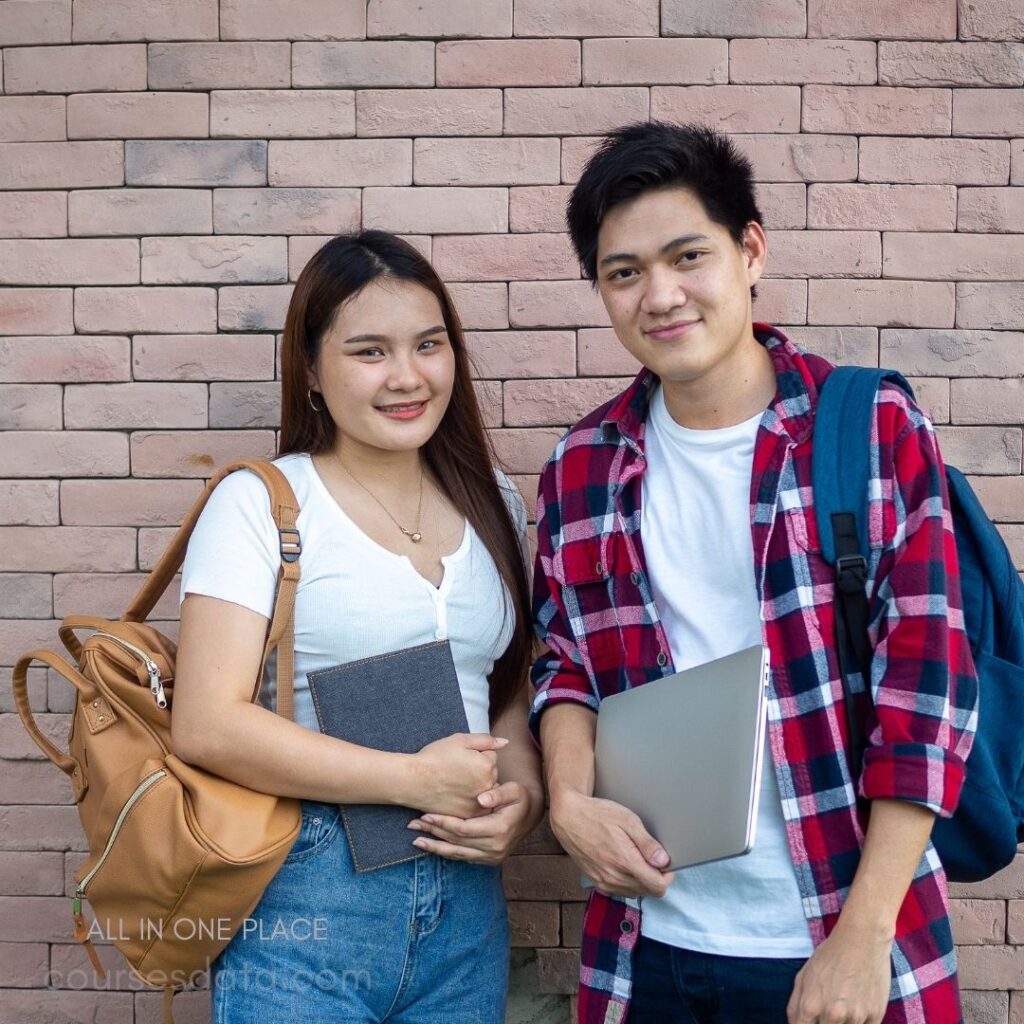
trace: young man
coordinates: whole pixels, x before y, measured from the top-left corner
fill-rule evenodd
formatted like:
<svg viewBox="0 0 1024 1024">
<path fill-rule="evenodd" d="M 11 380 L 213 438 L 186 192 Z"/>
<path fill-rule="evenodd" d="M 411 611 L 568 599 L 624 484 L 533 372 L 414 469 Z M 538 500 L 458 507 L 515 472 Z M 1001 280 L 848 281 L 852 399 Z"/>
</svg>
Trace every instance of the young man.
<svg viewBox="0 0 1024 1024">
<path fill-rule="evenodd" d="M 541 475 L 538 505 L 537 630 L 550 649 L 535 665 L 532 725 L 545 753 L 552 830 L 595 887 L 584 922 L 579 1019 L 590 1024 L 674 1022 L 728 1024 L 959 1023 L 961 1014 L 944 875 L 928 837 L 936 814 L 950 815 L 957 802 L 974 723 L 976 680 L 962 621 L 957 566 L 941 461 L 929 421 L 897 388 L 880 390 L 872 446 L 870 590 L 874 655 L 863 770 L 853 779 L 845 751 L 847 731 L 834 639 L 833 570 L 820 555 L 810 484 L 811 439 L 818 391 L 831 366 L 797 349 L 780 331 L 752 322 L 751 298 L 768 254 L 748 163 L 724 137 L 701 127 L 647 123 L 613 131 L 590 161 L 569 201 L 569 228 L 586 276 L 595 282 L 619 340 L 645 367 L 626 391 L 582 420 L 562 439 Z M 772 665 L 765 762 L 755 849 L 742 857 L 664 874 L 668 856 L 628 808 L 593 797 L 595 713 L 603 697 L 759 643 L 767 645 Z"/>
</svg>

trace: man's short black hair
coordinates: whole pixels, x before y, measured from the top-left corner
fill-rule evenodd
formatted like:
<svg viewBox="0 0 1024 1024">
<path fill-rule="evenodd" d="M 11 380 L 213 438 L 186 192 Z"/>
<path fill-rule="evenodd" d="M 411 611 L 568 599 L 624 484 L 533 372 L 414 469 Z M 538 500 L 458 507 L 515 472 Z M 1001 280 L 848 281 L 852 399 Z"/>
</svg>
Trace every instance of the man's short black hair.
<svg viewBox="0 0 1024 1024">
<path fill-rule="evenodd" d="M 597 275 L 597 242 L 600 225 L 610 209 L 647 191 L 675 187 L 688 188 L 700 199 L 709 218 L 724 227 L 738 244 L 742 242 L 744 228 L 751 220 L 761 224 L 761 215 L 757 205 L 751 163 L 725 135 L 701 124 L 679 124 L 653 121 L 628 124 L 609 132 L 587 164 L 570 197 L 567 208 L 567 220 L 572 241 L 586 278 L 594 282 Z"/>
</svg>

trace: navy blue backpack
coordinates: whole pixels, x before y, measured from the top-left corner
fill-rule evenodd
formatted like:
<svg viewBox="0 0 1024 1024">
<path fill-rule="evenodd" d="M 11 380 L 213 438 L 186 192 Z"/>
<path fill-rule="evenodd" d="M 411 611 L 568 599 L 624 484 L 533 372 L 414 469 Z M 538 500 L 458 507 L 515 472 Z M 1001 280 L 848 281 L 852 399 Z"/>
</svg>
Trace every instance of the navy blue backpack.
<svg viewBox="0 0 1024 1024">
<path fill-rule="evenodd" d="M 1005 544 L 965 478 L 956 468 L 945 468 L 960 568 L 965 624 L 979 679 L 979 720 L 960 801 L 953 818 L 937 819 L 931 836 L 950 880 L 968 882 L 987 878 L 1011 862 L 1024 835 L 1024 587 Z M 884 380 L 896 384 L 913 398 L 912 388 L 898 372 L 870 368 L 838 367 L 830 373 L 820 393 L 813 438 L 812 481 L 815 511 L 823 556 L 836 570 L 835 618 L 840 667 L 843 678 L 853 773 L 857 778 L 864 744 L 849 684 L 851 654 L 869 695 L 872 648 L 868 639 L 867 560 L 867 483 L 869 478 L 870 428 L 876 393 Z"/>
</svg>

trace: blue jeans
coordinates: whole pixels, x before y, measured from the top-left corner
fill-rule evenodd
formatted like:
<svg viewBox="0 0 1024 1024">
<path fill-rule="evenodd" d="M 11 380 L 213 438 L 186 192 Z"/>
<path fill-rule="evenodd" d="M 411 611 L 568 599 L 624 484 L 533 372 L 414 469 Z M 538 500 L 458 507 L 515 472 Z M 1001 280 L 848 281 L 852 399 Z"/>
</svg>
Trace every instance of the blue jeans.
<svg viewBox="0 0 1024 1024">
<path fill-rule="evenodd" d="M 642 936 L 634 953 L 633 989 L 628 1018 L 629 1024 L 786 1024 L 786 1006 L 792 993 L 796 975 L 806 961 L 802 959 L 749 958 L 723 956 L 676 948 Z"/>
<path fill-rule="evenodd" d="M 504 1020 L 509 968 L 509 939 L 507 910 L 498 869 L 427 856 L 364 874 L 355 871 L 337 806 L 304 801 L 301 832 L 291 852 L 246 923 L 213 965 L 213 1024 L 380 1024 L 500 1024 Z"/>
</svg>

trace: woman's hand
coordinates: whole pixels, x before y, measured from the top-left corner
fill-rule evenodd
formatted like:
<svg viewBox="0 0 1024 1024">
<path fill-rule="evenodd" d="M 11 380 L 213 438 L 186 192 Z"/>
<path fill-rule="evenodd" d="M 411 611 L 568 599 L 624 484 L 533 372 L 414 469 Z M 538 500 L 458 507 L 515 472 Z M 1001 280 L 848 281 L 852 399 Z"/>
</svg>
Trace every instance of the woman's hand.
<svg viewBox="0 0 1024 1024">
<path fill-rule="evenodd" d="M 477 798 L 495 787 L 497 780 L 497 751 L 507 745 L 508 740 L 485 734 L 463 734 L 459 733 L 436 741 L 424 747 L 412 757 L 412 790 L 406 805 L 421 809 L 466 818 L 487 813 L 484 807 Z"/>
<path fill-rule="evenodd" d="M 496 865 L 501 863 L 534 825 L 530 792 L 518 782 L 509 781 L 479 795 L 477 809 L 484 808 L 482 816 L 466 817 L 429 813 L 411 822 L 408 828 L 425 833 L 413 842 L 419 849 L 450 859 L 479 864 Z"/>
</svg>

